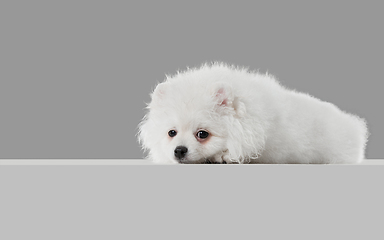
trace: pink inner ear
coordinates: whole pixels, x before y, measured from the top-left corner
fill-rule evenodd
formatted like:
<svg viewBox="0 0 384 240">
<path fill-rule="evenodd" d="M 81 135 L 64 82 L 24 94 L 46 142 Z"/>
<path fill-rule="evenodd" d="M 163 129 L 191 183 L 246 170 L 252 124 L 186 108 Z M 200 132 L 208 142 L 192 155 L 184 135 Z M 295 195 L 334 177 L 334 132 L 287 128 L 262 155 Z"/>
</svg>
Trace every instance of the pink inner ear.
<svg viewBox="0 0 384 240">
<path fill-rule="evenodd" d="M 227 99 L 224 99 L 221 103 L 220 105 L 225 106 L 227 106 Z"/>
<path fill-rule="evenodd" d="M 227 106 L 228 102 L 228 101 L 227 97 L 223 88 L 221 88 L 217 91 L 216 96 L 219 100 L 219 105 L 223 106 Z"/>
</svg>

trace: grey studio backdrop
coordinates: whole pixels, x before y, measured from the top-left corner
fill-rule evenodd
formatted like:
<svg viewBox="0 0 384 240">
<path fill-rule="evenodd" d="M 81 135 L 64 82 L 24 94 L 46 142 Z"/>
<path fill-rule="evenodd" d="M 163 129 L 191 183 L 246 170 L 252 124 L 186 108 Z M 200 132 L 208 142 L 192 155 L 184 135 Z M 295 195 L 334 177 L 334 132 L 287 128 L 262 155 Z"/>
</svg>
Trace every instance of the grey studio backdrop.
<svg viewBox="0 0 384 240">
<path fill-rule="evenodd" d="M 1 1 L 0 9 L 0 158 L 142 158 L 143 154 L 136 140 L 137 125 L 144 115 L 145 102 L 150 102 L 149 94 L 156 84 L 164 79 L 166 74 L 172 74 L 188 66 L 195 67 L 206 61 L 221 61 L 273 74 L 286 86 L 305 92 L 335 104 L 345 111 L 357 114 L 367 120 L 371 133 L 366 154 L 366 158 L 383 158 L 384 119 L 383 114 L 383 67 L 384 41 L 382 3 L 365 1 L 306 1 L 256 2 L 199 2 L 195 1 L 167 3 L 163 1 L 154 2 L 106 1 Z"/>
</svg>

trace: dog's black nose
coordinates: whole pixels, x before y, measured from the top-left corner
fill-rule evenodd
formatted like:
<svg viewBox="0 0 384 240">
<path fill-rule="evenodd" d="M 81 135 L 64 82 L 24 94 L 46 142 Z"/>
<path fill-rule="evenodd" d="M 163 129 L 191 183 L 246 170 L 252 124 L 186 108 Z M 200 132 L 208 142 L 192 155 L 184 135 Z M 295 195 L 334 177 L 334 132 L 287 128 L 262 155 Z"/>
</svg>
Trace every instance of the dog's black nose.
<svg viewBox="0 0 384 240">
<path fill-rule="evenodd" d="M 188 152 L 188 148 L 187 148 L 184 146 L 177 146 L 174 151 L 175 157 L 180 160 L 180 159 L 184 158 L 187 152 Z"/>
</svg>

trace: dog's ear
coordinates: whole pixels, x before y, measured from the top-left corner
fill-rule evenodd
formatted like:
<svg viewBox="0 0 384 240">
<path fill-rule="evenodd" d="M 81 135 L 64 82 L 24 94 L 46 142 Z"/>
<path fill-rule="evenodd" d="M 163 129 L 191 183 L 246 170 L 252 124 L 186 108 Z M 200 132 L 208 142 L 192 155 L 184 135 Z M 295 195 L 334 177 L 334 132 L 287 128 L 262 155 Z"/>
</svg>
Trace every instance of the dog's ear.
<svg viewBox="0 0 384 240">
<path fill-rule="evenodd" d="M 230 107 L 232 103 L 232 98 L 231 98 L 229 89 L 223 86 L 221 86 L 216 90 L 215 95 L 216 99 L 219 106 Z"/>
<path fill-rule="evenodd" d="M 245 104 L 243 103 L 239 97 L 235 96 L 230 86 L 225 84 L 220 84 L 215 87 L 214 95 L 217 106 L 222 109 L 229 110 L 232 112 L 234 112 L 236 116 L 240 117 L 244 115 L 246 110 L 245 108 Z"/>
<path fill-rule="evenodd" d="M 167 93 L 167 83 L 161 83 L 157 85 L 151 96 L 153 102 L 158 102 L 162 100 Z"/>
</svg>

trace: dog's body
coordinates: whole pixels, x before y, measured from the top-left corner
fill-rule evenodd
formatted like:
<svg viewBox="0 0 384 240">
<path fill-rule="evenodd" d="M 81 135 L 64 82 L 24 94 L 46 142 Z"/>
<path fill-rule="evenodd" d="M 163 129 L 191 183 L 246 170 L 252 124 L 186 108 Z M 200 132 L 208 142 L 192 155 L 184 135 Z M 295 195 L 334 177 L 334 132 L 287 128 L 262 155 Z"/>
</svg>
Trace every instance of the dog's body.
<svg viewBox="0 0 384 240">
<path fill-rule="evenodd" d="M 333 104 L 321 101 L 309 95 L 289 90 L 280 85 L 272 76 L 249 72 L 245 69 L 230 67 L 224 64 L 203 65 L 200 69 L 191 69 L 169 78 L 163 83 L 159 84 L 152 95 L 152 100 L 148 107 L 150 111 L 145 117 L 139 127 L 139 139 L 144 149 L 149 150 L 149 158 L 158 163 L 202 163 L 207 161 L 221 163 L 358 163 L 363 160 L 368 133 L 365 121 L 358 117 L 341 111 Z"/>
</svg>

